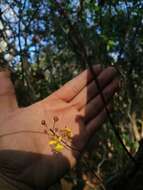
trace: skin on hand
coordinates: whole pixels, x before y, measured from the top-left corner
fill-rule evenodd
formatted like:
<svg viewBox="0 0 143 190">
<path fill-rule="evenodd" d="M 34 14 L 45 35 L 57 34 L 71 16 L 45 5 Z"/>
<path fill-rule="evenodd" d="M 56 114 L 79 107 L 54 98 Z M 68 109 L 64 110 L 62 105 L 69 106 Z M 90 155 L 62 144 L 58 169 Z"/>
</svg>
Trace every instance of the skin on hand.
<svg viewBox="0 0 143 190">
<path fill-rule="evenodd" d="M 0 72 L 0 110 L 2 114 L 0 116 L 0 167 L 2 175 L 9 179 L 18 186 L 22 188 L 24 183 L 28 187 L 45 189 L 65 174 L 67 170 L 73 167 L 80 156 L 87 142 L 101 125 L 102 125 L 106 118 L 106 112 L 102 100 L 92 76 L 89 70 L 86 70 L 72 80 L 67 83 L 61 88 L 45 99 L 26 108 L 18 108 L 12 84 L 8 72 Z M 103 94 L 107 103 L 107 107 L 110 109 L 110 102 L 114 94 L 119 89 L 119 83 L 115 69 L 112 67 L 102 70 L 99 65 L 94 67 L 94 70 L 97 76 Z M 72 137 L 67 143 L 69 146 L 64 145 L 64 148 L 58 153 L 53 151 L 49 143 L 53 137 L 53 136 L 49 134 L 49 130 L 53 129 L 53 125 L 58 131 L 62 131 L 66 126 L 70 132 L 71 130 Z M 46 122 L 46 130 L 45 125 L 41 124 L 41 120 Z M 58 118 L 54 125 L 54 117 Z M 57 132 L 56 134 L 61 135 L 61 132 Z"/>
</svg>

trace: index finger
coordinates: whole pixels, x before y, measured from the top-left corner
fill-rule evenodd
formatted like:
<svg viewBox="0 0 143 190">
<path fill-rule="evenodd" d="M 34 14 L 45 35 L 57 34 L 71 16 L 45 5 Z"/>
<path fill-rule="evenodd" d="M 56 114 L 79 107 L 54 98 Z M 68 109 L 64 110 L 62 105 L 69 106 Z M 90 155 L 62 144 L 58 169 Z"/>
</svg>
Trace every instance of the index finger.
<svg viewBox="0 0 143 190">
<path fill-rule="evenodd" d="M 65 84 L 65 85 L 55 92 L 56 93 L 55 95 L 59 97 L 61 99 L 67 102 L 71 101 L 75 96 L 77 96 L 84 87 L 93 80 L 93 75 L 92 75 L 90 70 L 88 69 L 84 71 L 73 79 Z M 101 66 L 100 65 L 97 65 L 93 66 L 94 71 L 97 76 L 99 75 L 102 70 Z"/>
</svg>

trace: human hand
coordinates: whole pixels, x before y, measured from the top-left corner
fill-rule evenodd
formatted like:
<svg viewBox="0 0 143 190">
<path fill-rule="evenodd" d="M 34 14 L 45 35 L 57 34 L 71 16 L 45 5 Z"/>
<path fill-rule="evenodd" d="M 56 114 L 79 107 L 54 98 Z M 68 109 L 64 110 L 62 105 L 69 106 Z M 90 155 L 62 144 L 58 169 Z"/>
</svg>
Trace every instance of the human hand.
<svg viewBox="0 0 143 190">
<path fill-rule="evenodd" d="M 18 108 L 12 85 L 8 75 L 5 71 L 0 73 L 0 84 L 1 88 L 0 93 L 0 108 L 1 112 L 0 121 L 0 170 L 2 175 L 8 179 L 12 183 L 24 189 L 29 187 L 42 189 L 46 189 L 50 185 L 65 174 L 68 169 L 74 166 L 76 162 L 88 141 L 96 131 L 102 124 L 106 118 L 106 113 L 103 102 L 98 92 L 98 90 L 91 74 L 89 70 L 86 70 L 72 80 L 67 83 L 61 88 L 45 99 L 26 108 Z M 109 103 L 115 92 L 119 89 L 117 74 L 114 68 L 110 67 L 103 70 L 98 66 L 94 66 L 94 71 L 98 76 L 98 80 L 109 109 L 111 108 Z M 53 143 L 53 140 L 57 142 L 57 144 Z M 58 149 L 56 145 L 60 145 Z"/>
</svg>

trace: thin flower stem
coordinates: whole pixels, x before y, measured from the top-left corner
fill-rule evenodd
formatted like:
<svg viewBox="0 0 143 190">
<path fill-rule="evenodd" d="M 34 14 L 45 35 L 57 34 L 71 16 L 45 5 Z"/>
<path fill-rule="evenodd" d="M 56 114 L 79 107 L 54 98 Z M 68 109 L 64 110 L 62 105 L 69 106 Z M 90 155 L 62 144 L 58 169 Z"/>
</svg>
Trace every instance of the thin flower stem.
<svg viewBox="0 0 143 190">
<path fill-rule="evenodd" d="M 79 150 L 74 147 L 69 145 L 62 139 L 61 138 L 61 142 L 67 147 L 75 151 L 80 152 Z M 55 133 L 52 129 L 48 129 L 53 133 L 53 136 L 56 136 L 57 138 L 61 137 Z"/>
</svg>

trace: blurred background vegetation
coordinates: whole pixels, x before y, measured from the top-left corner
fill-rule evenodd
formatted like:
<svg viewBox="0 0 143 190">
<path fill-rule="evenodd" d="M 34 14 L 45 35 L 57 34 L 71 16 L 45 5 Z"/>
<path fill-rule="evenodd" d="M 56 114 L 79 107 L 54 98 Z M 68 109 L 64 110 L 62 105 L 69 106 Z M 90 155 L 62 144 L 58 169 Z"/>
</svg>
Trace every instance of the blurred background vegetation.
<svg viewBox="0 0 143 190">
<path fill-rule="evenodd" d="M 139 146 L 138 143 L 143 136 L 143 72 L 142 68 L 143 56 L 143 0 L 56 0 L 0 0 L 0 62 L 1 66 L 6 66 L 10 68 L 12 72 L 12 77 L 16 90 L 18 101 L 20 106 L 26 106 L 44 98 L 50 94 L 87 67 L 81 54 L 83 43 L 85 49 L 93 64 L 100 64 L 104 67 L 111 65 L 115 66 L 121 72 L 122 86 L 121 92 L 116 97 L 114 101 L 114 111 L 112 117 L 129 152 L 134 156 Z M 86 153 L 74 169 L 62 179 L 62 189 L 74 189 L 93 190 L 104 189 L 102 182 L 108 182 L 126 165 L 129 160 L 113 131 L 109 122 L 106 122 L 102 129 L 96 134 L 93 148 Z M 94 175 L 90 168 L 96 172 L 98 178 Z M 84 163 L 85 158 L 87 160 L 86 164 L 91 167 L 86 167 Z M 72 30 L 75 27 L 77 31 Z"/>
</svg>

